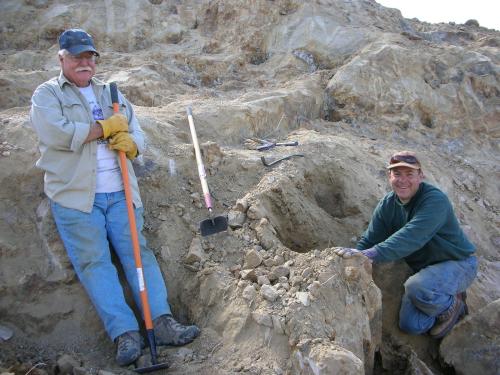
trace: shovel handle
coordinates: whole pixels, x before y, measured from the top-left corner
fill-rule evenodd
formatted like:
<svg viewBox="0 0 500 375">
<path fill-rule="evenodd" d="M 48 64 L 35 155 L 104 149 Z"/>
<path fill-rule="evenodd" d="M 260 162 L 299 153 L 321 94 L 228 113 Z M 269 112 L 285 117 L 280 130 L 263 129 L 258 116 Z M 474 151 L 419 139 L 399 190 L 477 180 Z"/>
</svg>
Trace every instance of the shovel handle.
<svg viewBox="0 0 500 375">
<path fill-rule="evenodd" d="M 146 284 L 144 279 L 142 262 L 140 252 L 140 248 L 133 204 L 133 200 L 130 186 L 126 154 L 124 151 L 119 151 L 120 164 L 126 200 L 129 225 L 133 248 L 133 252 L 136 268 L 142 306 L 143 313 L 146 329 L 149 331 L 153 329 L 150 308 L 147 293 Z M 113 107 L 113 112 L 118 114 L 119 108 L 117 84 L 113 81 L 110 85 L 111 98 Z"/>
<path fill-rule="evenodd" d="M 197 136 L 194 124 L 191 107 L 187 107 L 187 112 L 189 125 L 194 147 L 200 181 L 202 186 L 202 189 L 206 206 L 211 214 L 212 208 L 211 196 L 209 190 L 204 166 L 200 150 Z"/>
</svg>

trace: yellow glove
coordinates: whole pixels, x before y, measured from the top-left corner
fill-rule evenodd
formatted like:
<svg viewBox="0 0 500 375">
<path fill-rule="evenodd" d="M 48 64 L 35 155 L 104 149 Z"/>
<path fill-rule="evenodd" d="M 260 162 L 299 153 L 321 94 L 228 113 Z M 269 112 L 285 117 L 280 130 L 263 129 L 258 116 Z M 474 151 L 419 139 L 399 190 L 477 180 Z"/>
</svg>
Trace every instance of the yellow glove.
<svg viewBox="0 0 500 375">
<path fill-rule="evenodd" d="M 119 132 L 112 136 L 109 140 L 109 147 L 111 150 L 124 151 L 128 159 L 132 160 L 137 156 L 138 152 L 137 146 L 128 132 Z"/>
<path fill-rule="evenodd" d="M 128 132 L 128 122 L 126 116 L 117 112 L 105 120 L 97 120 L 96 122 L 102 126 L 103 132 L 103 138 L 106 139 L 114 135 L 119 132 Z"/>
</svg>

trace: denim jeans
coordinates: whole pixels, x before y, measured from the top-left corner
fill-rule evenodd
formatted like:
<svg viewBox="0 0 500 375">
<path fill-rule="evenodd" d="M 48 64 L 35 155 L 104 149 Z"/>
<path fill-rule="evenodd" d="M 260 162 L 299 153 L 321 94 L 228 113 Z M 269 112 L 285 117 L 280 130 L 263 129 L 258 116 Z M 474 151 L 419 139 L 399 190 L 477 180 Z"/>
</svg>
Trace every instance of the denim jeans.
<svg viewBox="0 0 500 375">
<path fill-rule="evenodd" d="M 62 206 L 52 201 L 51 208 L 60 236 L 77 275 L 85 288 L 112 340 L 127 331 L 138 330 L 138 323 L 133 312 L 126 302 L 116 269 L 111 260 L 110 242 L 122 265 L 126 278 L 131 287 L 136 305 L 141 306 L 140 294 L 129 226 L 126 202 L 124 191 L 110 193 L 96 193 L 92 211 L 88 213 Z M 153 253 L 146 245 L 146 241 L 141 232 L 143 225 L 143 208 L 135 209 L 135 214 L 145 283 L 148 291 L 148 298 L 153 319 L 161 315 L 170 313 L 170 307 L 167 300 L 167 290 L 159 266 Z"/>
<path fill-rule="evenodd" d="M 477 273 L 477 259 L 474 255 L 464 260 L 452 260 L 438 263 L 424 268 L 413 275 L 405 282 L 405 292 L 402 298 L 402 302 L 399 317 L 399 325 L 402 331 L 412 334 L 421 334 L 426 332 L 433 327 L 436 317 L 448 309 L 454 301 L 455 295 L 466 290 L 472 283 Z"/>
</svg>

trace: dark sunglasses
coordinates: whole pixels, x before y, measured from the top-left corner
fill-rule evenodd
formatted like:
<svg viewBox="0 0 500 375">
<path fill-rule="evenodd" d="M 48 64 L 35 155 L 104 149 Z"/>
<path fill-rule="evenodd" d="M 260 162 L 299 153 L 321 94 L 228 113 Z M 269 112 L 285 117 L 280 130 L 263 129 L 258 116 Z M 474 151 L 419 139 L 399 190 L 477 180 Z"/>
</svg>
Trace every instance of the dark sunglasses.
<svg viewBox="0 0 500 375">
<path fill-rule="evenodd" d="M 411 164 L 419 164 L 419 163 L 416 157 L 411 155 L 393 155 L 390 160 L 390 164 L 395 164 L 399 162 L 403 162 Z"/>
</svg>

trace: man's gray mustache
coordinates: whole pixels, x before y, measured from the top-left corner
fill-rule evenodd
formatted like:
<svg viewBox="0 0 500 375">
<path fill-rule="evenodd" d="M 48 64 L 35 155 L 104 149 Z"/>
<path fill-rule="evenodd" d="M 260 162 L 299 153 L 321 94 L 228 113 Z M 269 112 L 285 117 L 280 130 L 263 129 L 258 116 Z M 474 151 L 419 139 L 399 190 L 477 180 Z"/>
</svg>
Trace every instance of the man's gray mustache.
<svg viewBox="0 0 500 375">
<path fill-rule="evenodd" d="M 86 67 L 79 67 L 81 68 L 77 68 L 76 71 L 76 72 L 87 71 L 91 72 L 92 70 L 90 68 Z"/>
</svg>

